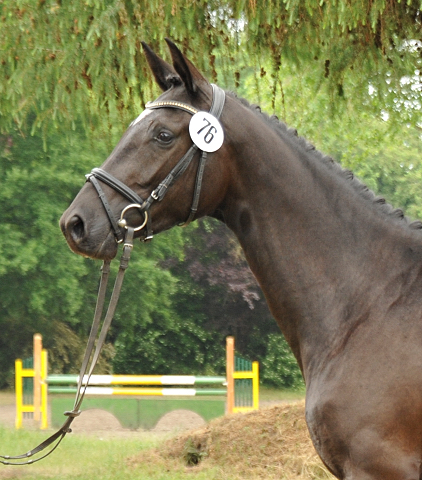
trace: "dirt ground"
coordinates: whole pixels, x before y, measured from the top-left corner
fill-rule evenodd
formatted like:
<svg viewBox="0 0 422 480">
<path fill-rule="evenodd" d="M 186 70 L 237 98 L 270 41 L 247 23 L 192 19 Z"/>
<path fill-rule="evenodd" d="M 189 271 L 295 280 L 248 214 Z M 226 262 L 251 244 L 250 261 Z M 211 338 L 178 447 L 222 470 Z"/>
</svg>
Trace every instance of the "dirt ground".
<svg viewBox="0 0 422 480">
<path fill-rule="evenodd" d="M 190 471 L 212 468 L 225 473 L 229 467 L 230 478 L 249 479 L 276 479 L 303 480 L 318 479 L 335 480 L 321 462 L 312 444 L 305 421 L 305 403 L 304 400 L 294 403 L 271 406 L 264 406 L 258 411 L 229 415 L 212 420 L 205 426 L 189 432 L 181 432 L 169 438 L 153 451 L 141 451 L 129 460 L 134 467 L 141 467 L 154 455 L 163 462 L 163 465 L 180 464 L 189 465 Z"/>
</svg>

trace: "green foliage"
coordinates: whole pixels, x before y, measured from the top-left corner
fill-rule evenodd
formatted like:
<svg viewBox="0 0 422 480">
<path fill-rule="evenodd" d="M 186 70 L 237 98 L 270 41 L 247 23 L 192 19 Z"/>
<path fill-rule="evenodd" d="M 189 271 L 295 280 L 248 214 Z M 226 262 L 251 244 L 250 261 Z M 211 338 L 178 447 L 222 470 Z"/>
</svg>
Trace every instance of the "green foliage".
<svg viewBox="0 0 422 480">
<path fill-rule="evenodd" d="M 201 444 L 197 445 L 198 441 L 194 443 L 194 441 L 191 437 L 186 442 L 183 451 L 183 459 L 186 465 L 191 467 L 199 464 L 208 454 L 206 451 L 202 450 L 205 447 Z"/>
<path fill-rule="evenodd" d="M 295 359 L 283 335 L 279 334 L 269 334 L 267 338 L 268 342 L 266 356 L 261 361 L 261 371 L 260 375 L 263 383 L 272 387 L 294 389 L 303 388 L 304 385 L 302 376 Z"/>
<path fill-rule="evenodd" d="M 405 112 L 417 123 L 420 98 L 421 45 L 420 41 L 421 7 L 417 0 L 390 2 L 379 0 L 352 2 L 331 2 L 323 0 L 270 0 L 263 2 L 236 0 L 189 0 L 182 5 L 172 0 L 137 1 L 125 0 L 103 2 L 80 0 L 70 2 L 11 0 L 3 0 L 0 9 L 1 35 L 0 42 L 0 94 L 1 101 L 0 126 L 3 131 L 9 131 L 12 124 L 22 126 L 30 114 L 37 112 L 33 129 L 41 128 L 45 133 L 51 126 L 75 129 L 78 118 L 88 128 L 109 130 L 117 118 L 125 125 L 156 92 L 141 52 L 141 39 L 146 41 L 159 51 L 164 51 L 164 37 L 172 37 L 209 77 L 227 86 L 243 84 L 249 73 L 249 66 L 267 64 L 258 70 L 255 77 L 256 91 L 262 90 L 267 76 L 274 87 L 284 81 L 281 67 L 286 63 L 312 67 L 317 85 L 325 85 L 333 103 L 338 104 L 347 96 L 362 104 L 370 102 L 369 83 L 375 88 L 382 106 L 394 106 L 392 111 L 400 115 Z"/>
<path fill-rule="evenodd" d="M 60 145 L 60 137 L 51 137 L 51 152 L 44 153 L 42 139 L 34 137 L 25 137 L 21 131 L 0 138 L 0 171 L 2 178 L 0 222 L 0 281 L 1 286 L 0 323 L 3 332 L 7 332 L 7 336 L 2 336 L 0 352 L 0 386 L 4 381 L 16 356 L 27 355 L 32 335 L 37 330 L 48 332 L 54 322 L 64 318 L 77 330 L 87 326 L 86 305 L 91 305 L 95 292 L 95 281 L 86 280 L 92 276 L 92 263 L 81 258 L 75 260 L 59 233 L 58 221 L 63 210 L 75 192 L 75 176 L 82 168 L 87 156 L 77 145 L 70 146 Z M 58 150 L 68 163 L 65 168 L 57 162 Z"/>
<path fill-rule="evenodd" d="M 52 374 L 56 373 L 65 374 L 76 373 L 82 362 L 86 344 L 86 338 L 79 335 L 64 322 L 53 321 L 48 329 L 43 329 L 44 332 L 43 341 L 44 346 L 48 346 L 48 371 Z M 107 342 L 104 346 L 95 368 L 95 373 L 108 374 L 112 373 L 111 366 L 111 362 L 114 355 L 114 346 Z M 31 356 L 32 352 L 27 354 Z"/>
<path fill-rule="evenodd" d="M 177 288 L 173 293 L 169 290 L 157 292 L 151 280 L 151 285 L 142 291 L 150 296 L 155 309 L 147 316 L 141 307 L 136 312 L 136 321 L 131 325 L 119 325 L 119 332 L 115 344 L 115 356 L 113 362 L 114 373 L 173 374 L 211 374 L 224 372 L 224 349 L 220 333 L 208 331 L 202 321 L 202 316 L 198 318 L 192 317 L 187 314 L 180 316 L 174 307 L 174 297 L 178 292 Z M 119 319 L 122 315 L 122 311 L 118 311 Z M 138 288 L 139 283 L 133 286 Z M 169 302 L 166 308 L 165 301 Z M 131 269 L 137 268 L 131 265 Z M 166 276 L 171 278 L 168 272 Z"/>
<path fill-rule="evenodd" d="M 404 120 L 412 112 L 406 111 L 401 112 L 403 119 L 399 124 L 393 116 L 394 102 L 385 110 L 376 92 L 366 87 L 371 94 L 363 106 L 357 100 L 360 86 L 351 82 L 345 83 L 350 94 L 333 108 L 328 95 L 320 89 L 318 95 L 314 95 L 314 91 L 318 89 L 318 77 L 313 70 L 312 65 L 300 66 L 287 62 L 279 67 L 284 81 L 274 86 L 268 77 L 263 81 L 264 87 L 256 100 L 266 112 L 276 111 L 279 116 L 291 126 L 296 127 L 300 135 L 306 137 L 321 151 L 328 154 L 345 167 L 351 170 L 374 192 L 385 196 L 387 201 L 398 207 L 403 208 L 406 214 L 413 218 L 422 218 L 421 170 L 422 166 L 422 133 L 420 125 Z M 252 69 L 247 79 L 239 89 L 239 94 L 251 99 L 254 81 L 254 72 Z M 268 62 L 263 64 L 261 68 L 272 68 Z"/>
</svg>

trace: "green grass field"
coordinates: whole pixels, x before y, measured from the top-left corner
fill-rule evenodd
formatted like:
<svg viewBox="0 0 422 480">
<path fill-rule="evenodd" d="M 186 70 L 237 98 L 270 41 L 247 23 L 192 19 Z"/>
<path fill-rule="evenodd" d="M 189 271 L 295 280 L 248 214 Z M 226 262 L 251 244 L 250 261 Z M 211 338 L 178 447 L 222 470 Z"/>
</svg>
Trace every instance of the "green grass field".
<svg viewBox="0 0 422 480">
<path fill-rule="evenodd" d="M 141 451 L 155 447 L 164 439 L 159 436 L 137 434 L 130 438 L 113 438 L 103 439 L 89 435 L 75 435 L 69 434 L 54 453 L 36 464 L 24 466 L 0 466 L 0 478 L 18 478 L 22 477 L 28 480 L 50 479 L 95 480 L 119 480 L 123 478 L 139 479 L 176 479 L 172 471 L 169 475 L 159 466 L 155 467 L 152 462 L 147 465 L 148 472 L 143 472 L 139 469 L 133 469 L 129 464 L 128 459 Z M 2 454 L 13 454 L 22 453 L 34 447 L 46 438 L 46 432 L 30 432 L 22 430 L 0 429 L 0 442 Z"/>
</svg>

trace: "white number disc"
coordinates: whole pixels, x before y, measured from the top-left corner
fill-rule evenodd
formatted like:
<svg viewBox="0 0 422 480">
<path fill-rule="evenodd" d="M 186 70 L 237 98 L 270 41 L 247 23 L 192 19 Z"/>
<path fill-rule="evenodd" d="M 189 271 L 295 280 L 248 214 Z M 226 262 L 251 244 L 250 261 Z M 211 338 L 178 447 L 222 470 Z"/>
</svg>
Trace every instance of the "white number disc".
<svg viewBox="0 0 422 480">
<path fill-rule="evenodd" d="M 224 139 L 224 132 L 222 126 L 216 117 L 207 112 L 200 111 L 192 116 L 189 126 L 189 132 L 192 140 L 197 147 L 202 150 L 209 153 L 217 151 L 222 146 Z"/>
</svg>

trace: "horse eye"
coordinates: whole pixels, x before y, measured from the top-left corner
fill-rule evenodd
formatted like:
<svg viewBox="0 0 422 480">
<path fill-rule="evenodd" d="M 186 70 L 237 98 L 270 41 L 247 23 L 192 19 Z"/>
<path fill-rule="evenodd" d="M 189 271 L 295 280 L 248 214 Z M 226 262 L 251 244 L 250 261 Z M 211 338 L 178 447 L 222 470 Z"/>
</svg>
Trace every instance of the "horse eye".
<svg viewBox="0 0 422 480">
<path fill-rule="evenodd" d="M 169 143 L 172 141 L 173 137 L 169 132 L 163 131 L 159 133 L 156 138 L 160 143 Z"/>
</svg>

